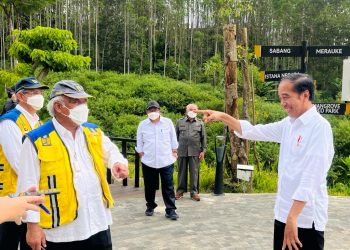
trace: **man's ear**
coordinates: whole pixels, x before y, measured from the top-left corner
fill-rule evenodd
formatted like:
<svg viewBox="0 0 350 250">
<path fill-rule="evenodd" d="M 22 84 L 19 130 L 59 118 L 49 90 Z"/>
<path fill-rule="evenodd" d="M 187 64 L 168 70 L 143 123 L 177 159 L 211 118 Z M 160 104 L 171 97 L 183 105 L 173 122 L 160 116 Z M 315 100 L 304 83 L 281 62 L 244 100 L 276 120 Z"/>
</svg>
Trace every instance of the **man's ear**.
<svg viewBox="0 0 350 250">
<path fill-rule="evenodd" d="M 58 101 L 53 104 L 53 108 L 56 112 L 61 113 L 65 112 L 64 111 L 64 108 L 62 104 L 63 103 L 61 103 Z"/>
<path fill-rule="evenodd" d="M 19 102 L 26 102 L 26 98 L 24 94 L 20 92 L 18 92 L 17 94 L 16 92 L 16 97 Z"/>
<path fill-rule="evenodd" d="M 311 98 L 310 97 L 310 93 L 309 90 L 305 90 L 303 93 L 304 97 L 307 99 Z"/>
</svg>

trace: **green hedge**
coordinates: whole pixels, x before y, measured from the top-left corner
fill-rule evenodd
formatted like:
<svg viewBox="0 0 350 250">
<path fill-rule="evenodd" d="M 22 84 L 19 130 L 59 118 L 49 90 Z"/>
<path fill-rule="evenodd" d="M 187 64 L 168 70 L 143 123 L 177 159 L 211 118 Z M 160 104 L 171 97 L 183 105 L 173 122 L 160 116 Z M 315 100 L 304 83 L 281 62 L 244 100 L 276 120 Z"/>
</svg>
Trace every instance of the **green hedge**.
<svg viewBox="0 0 350 250">
<path fill-rule="evenodd" d="M 51 86 L 59 80 L 68 79 L 74 80 L 82 84 L 88 93 L 92 94 L 95 98 L 91 98 L 89 102 L 90 114 L 89 120 L 100 125 L 106 134 L 121 137 L 136 138 L 136 128 L 140 121 L 146 118 L 145 109 L 148 101 L 154 99 L 160 103 L 163 115 L 170 118 L 174 122 L 185 114 L 185 106 L 189 103 L 195 103 L 202 109 L 207 109 L 223 110 L 224 102 L 223 86 L 214 87 L 209 84 L 196 84 L 175 80 L 157 75 L 138 75 L 132 74 L 126 75 L 110 72 L 77 71 L 62 73 L 50 73 L 43 83 Z M 335 149 L 335 159 L 328 178 L 333 193 L 343 193 L 350 188 L 342 176 L 350 172 L 343 160 L 350 155 L 350 128 L 349 117 L 325 116 L 330 122 L 333 128 Z M 262 173 L 255 173 L 254 185 L 258 192 L 273 191 L 275 183 L 277 169 L 279 145 L 274 143 L 257 142 L 256 147 Z M 278 103 L 267 102 L 263 98 L 256 96 L 255 101 L 257 123 L 265 123 L 277 121 L 286 115 Z M 215 136 L 223 134 L 224 125 L 220 122 L 206 124 L 206 129 L 208 137 L 208 148 L 203 169 L 212 168 L 215 164 L 214 146 Z M 10 86 L 20 78 L 16 74 L 5 71 L 0 71 L 0 87 Z M 207 191 L 210 186 L 209 181 L 212 177 L 205 177 L 205 171 L 201 176 L 205 182 L 202 187 Z M 43 120 L 48 119 L 48 112 L 44 109 L 39 113 Z M 249 158 L 251 164 L 256 165 L 252 149 Z M 1 104 L 7 99 L 4 92 L 1 100 Z M 241 106 L 241 99 L 238 104 Z M 49 94 L 48 90 L 45 95 Z"/>
</svg>

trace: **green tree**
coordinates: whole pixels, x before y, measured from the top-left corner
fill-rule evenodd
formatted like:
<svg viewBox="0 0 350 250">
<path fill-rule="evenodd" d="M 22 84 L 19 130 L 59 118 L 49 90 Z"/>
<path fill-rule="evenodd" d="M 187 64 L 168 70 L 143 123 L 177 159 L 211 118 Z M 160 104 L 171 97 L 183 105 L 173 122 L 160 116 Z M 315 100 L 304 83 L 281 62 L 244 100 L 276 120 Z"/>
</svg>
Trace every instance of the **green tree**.
<svg viewBox="0 0 350 250">
<path fill-rule="evenodd" d="M 223 74 L 224 70 L 223 65 L 223 60 L 222 62 L 221 57 L 219 54 L 215 54 L 214 56 L 210 58 L 207 62 L 204 63 L 204 75 L 209 78 L 208 81 L 211 77 L 212 78 L 212 82 L 214 86 L 217 85 L 218 79 L 221 80 L 223 79 Z"/>
<path fill-rule="evenodd" d="M 79 69 L 88 68 L 92 58 L 79 55 L 72 55 L 71 52 L 77 48 L 77 42 L 72 38 L 72 34 L 70 31 L 53 28 L 43 27 L 37 26 L 36 28 L 29 30 L 14 30 L 15 42 L 10 46 L 9 53 L 23 63 L 30 64 L 32 67 L 32 74 L 35 74 L 36 70 L 38 70 L 37 79 L 44 79 L 50 70 L 56 72 L 63 71 L 67 71 Z"/>
<path fill-rule="evenodd" d="M 3 10 L 6 16 L 8 25 L 8 30 L 10 35 L 14 28 L 14 21 L 16 21 L 12 18 L 15 16 L 16 17 L 17 27 L 19 26 L 19 22 L 21 14 L 22 15 L 29 14 L 32 12 L 37 11 L 49 4 L 54 2 L 56 0 L 3 0 L 0 2 L 0 6 Z"/>
</svg>

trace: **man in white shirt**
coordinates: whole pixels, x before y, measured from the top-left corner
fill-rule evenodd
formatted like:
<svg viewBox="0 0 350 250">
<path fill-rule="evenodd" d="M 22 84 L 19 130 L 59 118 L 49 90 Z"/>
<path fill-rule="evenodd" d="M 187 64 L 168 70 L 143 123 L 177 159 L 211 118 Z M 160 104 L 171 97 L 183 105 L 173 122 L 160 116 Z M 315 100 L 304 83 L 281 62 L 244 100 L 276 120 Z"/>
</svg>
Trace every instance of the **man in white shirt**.
<svg viewBox="0 0 350 250">
<path fill-rule="evenodd" d="M 42 246 L 48 250 L 61 249 L 69 250 L 90 249 L 112 250 L 112 245 L 109 226 L 113 223 L 110 210 L 113 206 L 113 201 L 106 178 L 107 167 L 111 168 L 113 175 L 118 178 L 126 178 L 128 174 L 127 161 L 120 153 L 117 147 L 106 137 L 98 126 L 87 122 L 88 114 L 87 98 L 91 96 L 85 92 L 81 85 L 71 80 L 62 80 L 55 84 L 50 95 L 50 100 L 47 106 L 50 114 L 54 118 L 28 134 L 24 141 L 21 153 L 21 168 L 19 172 L 18 187 L 19 191 L 25 190 L 28 186 L 37 185 L 41 189 L 59 189 L 60 193 L 46 196 L 44 204 L 49 209 L 50 215 L 40 210 L 40 215 L 35 212 L 28 212 L 27 221 L 27 242 L 35 250 L 40 250 Z"/>
<path fill-rule="evenodd" d="M 174 186 L 173 178 L 174 164 L 177 158 L 177 152 L 178 144 L 174 125 L 170 119 L 160 116 L 160 105 L 155 101 L 149 101 L 146 111 L 148 118 L 140 122 L 137 131 L 137 145 L 136 150 L 139 154 L 141 158 L 144 181 L 145 189 L 146 208 L 145 215 L 148 216 L 152 216 L 157 205 L 155 202 L 155 197 L 159 176 L 160 174 L 162 185 L 161 184 L 163 200 L 165 205 L 166 217 L 172 220 L 177 220 L 178 216 L 176 212 Z"/>
<path fill-rule="evenodd" d="M 278 170 L 278 190 L 275 207 L 274 245 L 274 249 L 306 249 L 315 250 L 324 248 L 324 232 L 327 221 L 328 198 L 326 176 L 331 165 L 334 153 L 333 138 L 331 127 L 328 121 L 319 114 L 312 102 L 314 95 L 314 88 L 313 81 L 307 74 L 292 74 L 282 79 L 278 88 L 278 94 L 282 106 L 289 116 L 278 122 L 262 125 L 253 126 L 248 121 L 238 120 L 224 113 L 208 110 L 199 112 L 204 113 L 204 121 L 210 121 L 221 120 L 238 133 L 243 138 L 252 140 L 269 141 L 280 143 L 280 150 Z"/>
<path fill-rule="evenodd" d="M 19 163 L 19 157 L 22 144 L 22 135 L 41 125 L 37 113 L 43 106 L 44 100 L 42 93 L 44 89 L 48 89 L 48 87 L 39 83 L 34 77 L 27 77 L 18 81 L 12 88 L 15 92 L 18 102 L 15 108 L 9 111 L 0 117 L 0 196 L 5 196 L 16 192 L 17 177 L 21 167 Z M 7 222 L 0 225 L 0 249 L 9 250 L 17 250 L 20 241 L 20 249 L 30 249 L 25 240 L 26 225 L 17 225 L 13 222 Z"/>
</svg>

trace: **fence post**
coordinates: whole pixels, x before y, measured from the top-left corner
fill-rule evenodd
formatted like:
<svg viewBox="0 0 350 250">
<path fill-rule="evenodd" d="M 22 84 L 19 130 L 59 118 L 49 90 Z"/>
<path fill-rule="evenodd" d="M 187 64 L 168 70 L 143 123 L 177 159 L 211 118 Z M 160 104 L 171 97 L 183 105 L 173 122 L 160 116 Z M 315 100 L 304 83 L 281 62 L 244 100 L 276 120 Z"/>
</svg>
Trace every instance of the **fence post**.
<svg viewBox="0 0 350 250">
<path fill-rule="evenodd" d="M 135 151 L 135 187 L 138 188 L 139 186 L 139 182 L 140 166 L 140 158 L 138 152 Z"/>
<path fill-rule="evenodd" d="M 223 136 L 216 136 L 215 142 L 216 160 L 216 173 L 215 178 L 214 195 L 223 195 L 223 163 L 225 151 L 225 137 Z"/>
<path fill-rule="evenodd" d="M 127 142 L 128 141 L 124 140 L 122 142 L 122 155 L 125 156 L 123 157 L 127 159 Z M 127 178 L 126 178 L 124 179 L 123 180 L 123 186 L 127 186 L 128 185 L 127 180 Z"/>
<path fill-rule="evenodd" d="M 135 171 L 135 187 L 139 187 L 140 169 L 140 158 L 135 147 L 133 152 L 128 152 L 128 143 L 136 143 L 136 139 L 127 138 L 123 138 L 119 137 L 109 136 L 110 139 L 114 142 L 121 142 L 121 149 L 120 151 L 123 156 L 123 157 L 127 158 L 128 155 L 133 155 L 134 157 Z M 110 169 L 107 169 L 107 180 L 109 184 L 111 184 L 112 178 Z M 128 184 L 127 178 L 123 179 L 123 186 L 127 186 Z"/>
</svg>

